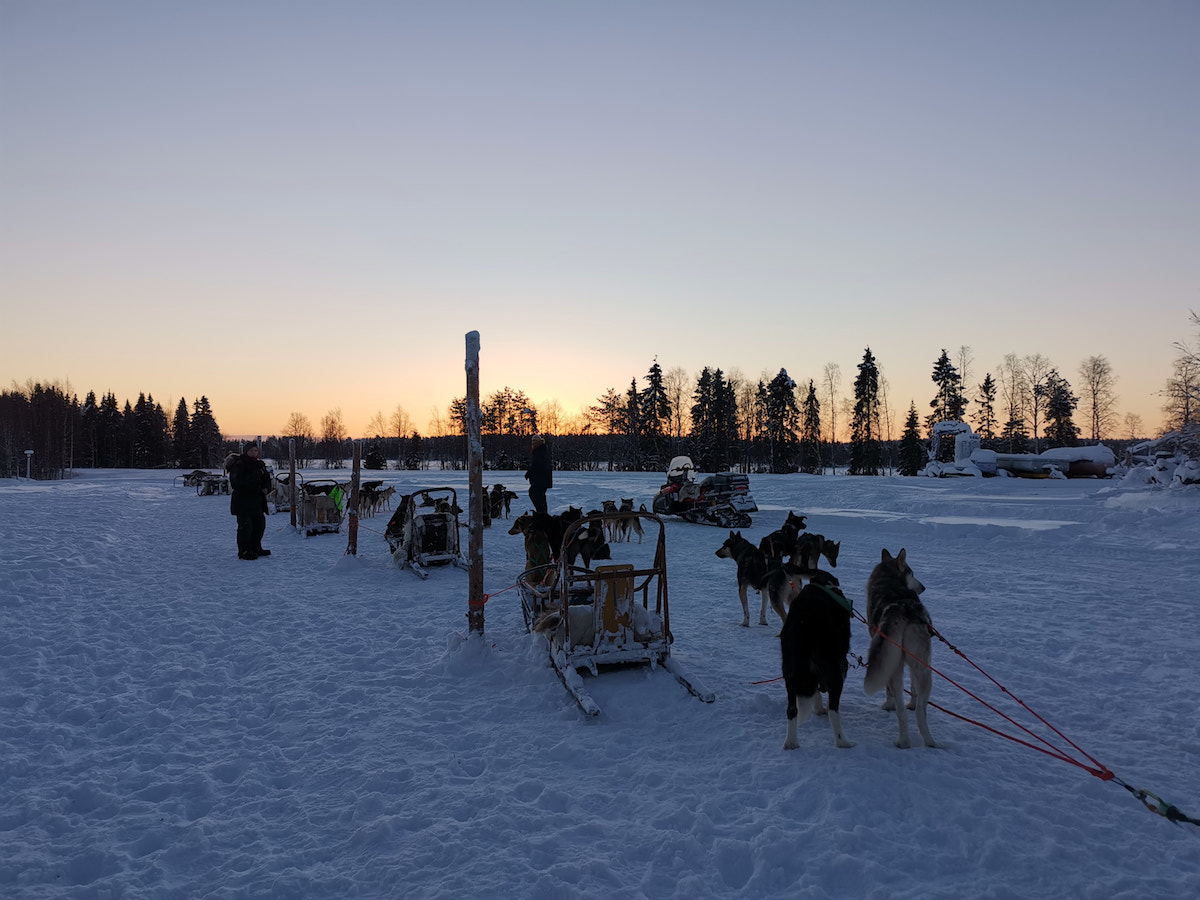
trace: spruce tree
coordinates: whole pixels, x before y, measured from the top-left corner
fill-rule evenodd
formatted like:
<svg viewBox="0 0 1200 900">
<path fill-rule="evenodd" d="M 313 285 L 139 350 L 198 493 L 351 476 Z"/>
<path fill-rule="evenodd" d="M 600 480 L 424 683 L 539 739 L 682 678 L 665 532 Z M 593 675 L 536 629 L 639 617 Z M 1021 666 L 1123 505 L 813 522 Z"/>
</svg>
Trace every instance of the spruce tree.
<svg viewBox="0 0 1200 900">
<path fill-rule="evenodd" d="M 725 471 L 731 464 L 738 438 L 736 386 L 726 379 L 721 369 L 711 369 L 705 366 L 698 376 L 691 409 L 691 431 L 689 435 L 689 452 L 700 471 Z"/>
<path fill-rule="evenodd" d="M 158 467 L 165 467 L 171 464 L 172 449 L 170 425 L 167 415 L 161 403 L 153 402 L 153 431 L 155 436 L 154 457 L 153 466 Z M 148 395 L 148 399 L 153 401 L 152 395 Z"/>
<path fill-rule="evenodd" d="M 637 386 L 637 379 L 633 378 L 624 399 L 624 414 L 622 422 L 622 428 L 626 439 L 627 469 L 637 471 L 641 469 L 640 439 L 642 431 L 642 421 L 640 405 L 640 396 Z"/>
<path fill-rule="evenodd" d="M 121 413 L 121 419 L 119 443 L 120 448 L 118 466 L 128 468 L 136 466 L 135 455 L 136 429 L 136 420 L 135 411 L 127 398 Z"/>
<path fill-rule="evenodd" d="M 809 474 L 816 474 L 822 469 L 821 450 L 821 427 L 820 404 L 813 380 L 810 379 L 808 391 L 802 406 L 800 446 L 800 471 Z"/>
<path fill-rule="evenodd" d="M 961 378 L 957 369 L 950 360 L 947 352 L 943 347 L 940 357 L 935 362 L 931 378 L 937 387 L 937 393 L 930 404 L 933 411 L 926 420 L 927 430 L 932 431 L 932 426 L 940 421 L 962 421 L 968 401 L 962 392 Z"/>
<path fill-rule="evenodd" d="M 363 468 L 370 470 L 382 470 L 387 468 L 387 462 L 377 442 L 371 442 L 368 446 L 362 461 Z"/>
<path fill-rule="evenodd" d="M 173 437 L 172 449 L 175 463 L 178 467 L 184 468 L 190 466 L 190 449 L 191 445 L 190 424 L 187 404 L 185 399 L 181 397 L 175 412 L 172 431 Z"/>
<path fill-rule="evenodd" d="M 672 408 L 665 387 L 661 367 L 656 358 L 646 376 L 647 386 L 639 395 L 639 405 L 643 434 L 653 443 L 657 444 L 663 435 L 667 433 L 672 413 Z"/>
<path fill-rule="evenodd" d="M 1045 416 L 1046 426 L 1045 435 L 1048 447 L 1070 447 L 1077 445 L 1079 430 L 1073 421 L 1073 414 L 1078 404 L 1078 397 L 1072 392 L 1071 385 L 1055 370 L 1051 370 L 1046 381 L 1046 395 Z"/>
<path fill-rule="evenodd" d="M 763 428 L 769 455 L 769 470 L 773 473 L 787 473 L 796 471 L 795 458 L 798 447 L 797 432 L 799 428 L 800 416 L 796 396 L 796 383 L 782 367 L 768 385 L 759 384 L 759 395 L 763 408 Z"/>
<path fill-rule="evenodd" d="M 424 456 L 424 449 L 421 437 L 414 429 L 410 436 L 404 462 L 407 469 L 414 470 L 418 470 L 422 468 Z"/>
<path fill-rule="evenodd" d="M 882 462 L 882 446 L 880 438 L 880 416 L 879 373 L 876 361 L 868 346 L 858 367 L 859 373 L 854 382 L 855 403 L 851 427 L 850 465 L 848 471 L 849 475 L 879 475 Z"/>
<path fill-rule="evenodd" d="M 991 440 L 995 438 L 998 425 L 995 410 L 995 406 L 997 395 L 997 386 L 991 374 L 987 373 L 983 382 L 977 386 L 979 393 L 976 399 L 978 410 L 974 417 L 977 432 L 983 440 Z"/>
<path fill-rule="evenodd" d="M 100 411 L 94 391 L 89 391 L 80 413 L 83 451 L 88 466 L 93 468 L 99 466 L 99 421 Z"/>
<path fill-rule="evenodd" d="M 212 411 L 208 398 L 203 395 L 194 402 L 189 432 L 191 437 L 192 454 L 196 466 L 203 468 L 220 467 L 224 460 L 222 436 Z"/>
<path fill-rule="evenodd" d="M 715 471 L 712 462 L 716 444 L 716 401 L 714 395 L 714 374 L 706 365 L 698 375 L 691 410 L 691 430 L 689 436 L 690 453 L 695 464 L 703 471 Z"/>
<path fill-rule="evenodd" d="M 903 476 L 915 476 L 924 466 L 928 455 L 921 441 L 919 433 L 919 417 L 914 401 L 910 401 L 910 409 L 907 416 L 899 448 L 899 460 L 898 473 Z"/>
<path fill-rule="evenodd" d="M 1007 453 L 1029 453 L 1029 437 L 1024 417 L 1016 417 L 1008 420 L 1005 424 L 1000 436 L 1000 440 Z"/>
<path fill-rule="evenodd" d="M 106 468 L 122 466 L 121 454 L 122 414 L 115 395 L 111 391 L 106 393 L 101 402 L 98 424 L 99 465 Z"/>
<path fill-rule="evenodd" d="M 715 441 L 713 466 L 712 471 L 724 471 L 730 468 L 737 454 L 739 438 L 738 408 L 735 382 L 725 377 L 722 370 L 717 368 L 713 376 L 713 382 Z"/>
</svg>

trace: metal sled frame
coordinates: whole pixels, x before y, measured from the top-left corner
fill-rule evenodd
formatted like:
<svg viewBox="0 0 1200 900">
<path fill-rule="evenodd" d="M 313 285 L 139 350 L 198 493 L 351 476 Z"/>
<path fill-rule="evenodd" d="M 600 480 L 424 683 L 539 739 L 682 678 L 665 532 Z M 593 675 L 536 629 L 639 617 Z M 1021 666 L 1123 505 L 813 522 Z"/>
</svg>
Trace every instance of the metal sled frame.
<svg viewBox="0 0 1200 900">
<path fill-rule="evenodd" d="M 197 487 L 203 479 L 213 477 L 220 477 L 218 473 L 214 473 L 203 470 L 196 469 L 191 472 L 174 476 L 172 480 L 172 486 Z"/>
<path fill-rule="evenodd" d="M 640 512 L 624 512 L 587 515 L 566 528 L 557 564 L 526 570 L 517 581 L 527 628 L 531 630 L 543 617 L 557 612 L 557 623 L 544 632 L 548 641 L 549 659 L 568 691 L 587 715 L 599 715 L 600 707 L 588 693 L 578 672 L 584 668 L 596 676 L 600 665 L 645 664 L 666 669 L 693 694 L 706 703 L 716 698 L 669 655 L 671 642 L 664 523 L 656 514 Z M 606 523 L 635 515 L 658 528 L 653 565 L 639 569 L 631 564 L 601 565 L 592 570 L 566 564 L 567 548 L 573 536 L 593 522 Z"/>
<path fill-rule="evenodd" d="M 341 483 L 333 479 L 311 479 L 297 485 L 298 490 L 297 499 L 299 506 L 297 518 L 297 528 L 306 536 L 328 533 L 337 533 L 340 529 L 344 516 L 344 509 L 339 510 L 329 494 L 334 487 L 341 487 Z M 328 490 L 320 490 L 325 485 L 329 486 Z"/>
<path fill-rule="evenodd" d="M 272 492 L 269 498 L 273 504 L 276 512 L 289 512 L 291 509 L 289 473 L 283 472 L 274 475 L 272 479 Z M 301 472 L 296 473 L 297 482 L 296 486 L 298 503 L 302 503 L 303 487 L 305 479 Z"/>
<path fill-rule="evenodd" d="M 408 568 L 423 579 L 429 577 L 428 567 L 447 564 L 466 568 L 466 563 L 461 554 L 459 535 L 457 493 L 452 487 L 429 487 L 401 497 L 397 510 L 388 524 L 385 535 L 392 552 L 393 559 L 399 568 Z M 437 501 L 447 502 L 449 511 L 437 511 Z M 392 528 L 398 517 L 400 526 L 398 531 Z M 417 506 L 417 497 L 426 502 Z"/>
<path fill-rule="evenodd" d="M 198 496 L 223 495 L 227 495 L 231 493 L 230 485 L 228 477 L 223 475 L 210 475 L 196 480 L 196 491 Z"/>
</svg>

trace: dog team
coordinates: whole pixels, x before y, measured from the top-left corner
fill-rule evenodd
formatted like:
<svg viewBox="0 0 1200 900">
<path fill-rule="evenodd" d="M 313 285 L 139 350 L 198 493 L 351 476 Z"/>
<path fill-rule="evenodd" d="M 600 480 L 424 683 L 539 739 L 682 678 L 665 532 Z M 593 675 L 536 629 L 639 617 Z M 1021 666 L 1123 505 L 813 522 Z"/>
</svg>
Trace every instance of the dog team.
<svg viewBox="0 0 1200 900">
<path fill-rule="evenodd" d="M 781 527 L 762 538 L 757 546 L 734 530 L 716 551 L 716 557 L 734 560 L 743 627 L 750 626 L 749 591 L 757 591 L 761 597 L 758 625 L 768 625 L 768 604 L 782 622 L 780 637 L 783 679 L 787 690 L 787 728 L 784 749 L 796 749 L 798 726 L 812 714 L 827 713 L 820 694 L 828 693 L 828 716 L 838 748 L 854 746 L 844 735 L 840 718 L 840 701 L 848 668 L 853 607 L 834 575 L 820 567 L 823 560 L 836 569 L 841 544 L 806 529 L 806 517 L 790 511 Z M 897 747 L 911 746 L 906 706 L 902 701 L 905 666 L 910 670 L 911 698 L 907 708 L 914 710 L 920 735 L 926 747 L 938 747 L 929 730 L 926 714 L 931 690 L 931 618 L 918 596 L 926 589 L 909 566 L 904 548 L 895 556 L 883 548 L 880 561 L 872 570 L 866 586 L 866 621 L 872 634 L 863 689 L 869 695 L 885 690 L 884 710 L 895 710 L 898 726 Z M 526 569 L 544 568 L 546 585 L 555 582 L 560 553 L 565 554 L 568 567 L 611 558 L 609 544 L 644 537 L 642 527 L 632 499 L 602 501 L 602 509 L 589 511 L 588 516 L 608 514 L 574 530 L 565 548 L 562 541 L 570 526 L 585 517 L 581 508 L 571 507 L 558 514 L 529 511 L 518 516 L 507 533 L 524 536 Z M 509 499 L 504 485 L 495 485 L 489 495 L 493 516 L 507 515 Z"/>
<path fill-rule="evenodd" d="M 828 714 L 837 747 L 853 747 L 841 728 L 840 700 L 848 668 L 852 603 L 842 592 L 837 577 L 819 567 L 822 558 L 835 569 L 841 544 L 805 530 L 807 517 L 790 512 L 781 528 L 764 537 L 757 546 L 733 530 L 715 554 L 734 561 L 744 627 L 750 627 L 748 591 L 757 590 L 761 597 L 759 625 L 767 625 L 767 606 L 771 607 L 783 623 L 780 637 L 783 677 L 788 695 L 785 749 L 796 749 L 798 726 L 812 713 L 825 714 L 821 693 L 829 693 Z M 869 695 L 885 689 L 884 709 L 896 711 L 898 727 L 897 747 L 908 748 L 911 744 L 905 704 L 901 701 L 905 666 L 910 671 L 911 701 L 906 707 L 915 711 L 919 733 L 926 747 L 938 747 L 928 728 L 927 710 L 931 689 L 931 619 L 919 596 L 925 589 L 908 564 L 904 548 L 894 557 L 885 549 L 866 582 L 866 621 L 872 635 L 863 690 Z"/>
</svg>

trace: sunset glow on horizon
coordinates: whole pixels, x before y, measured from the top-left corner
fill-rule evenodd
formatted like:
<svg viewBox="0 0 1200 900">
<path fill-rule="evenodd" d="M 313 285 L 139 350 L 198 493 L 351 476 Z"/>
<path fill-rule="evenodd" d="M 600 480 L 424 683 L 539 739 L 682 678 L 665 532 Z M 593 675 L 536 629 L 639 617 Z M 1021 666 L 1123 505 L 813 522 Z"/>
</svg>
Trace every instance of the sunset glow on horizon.
<svg viewBox="0 0 1200 900">
<path fill-rule="evenodd" d="M 801 385 L 837 362 L 848 397 L 865 347 L 878 359 L 896 419 L 914 402 L 923 418 L 936 391 L 929 375 L 940 352 L 972 348 L 967 394 L 1009 354 L 1043 354 L 1076 389 L 1080 361 L 1101 354 L 1113 365 L 1119 413 L 1140 415 L 1146 435 L 1157 431 L 1175 342 L 1189 338 L 1189 309 L 1200 310 L 1200 100 L 1200 8 L 1193 4 L 697 3 L 393 3 L 103 4 L 0 3 L 0 381 L 69 380 L 77 394 L 114 392 L 121 403 L 147 391 L 168 410 L 206 394 L 226 435 L 279 435 L 292 411 L 313 421 L 338 408 L 352 436 L 401 405 L 420 434 L 464 392 L 464 334 L 480 331 L 482 395 L 510 386 L 574 419 L 610 387 L 622 394 L 651 367 L 719 367 L 754 381 L 783 367 Z"/>
</svg>

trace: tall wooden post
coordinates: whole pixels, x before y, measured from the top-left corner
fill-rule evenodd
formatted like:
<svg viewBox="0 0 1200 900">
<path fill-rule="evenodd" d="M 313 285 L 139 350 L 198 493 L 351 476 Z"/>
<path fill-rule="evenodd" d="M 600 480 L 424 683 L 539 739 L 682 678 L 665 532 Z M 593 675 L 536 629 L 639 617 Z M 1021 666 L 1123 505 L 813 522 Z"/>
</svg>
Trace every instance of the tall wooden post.
<svg viewBox="0 0 1200 900">
<path fill-rule="evenodd" d="M 359 519 L 360 472 L 361 452 L 361 441 L 353 441 L 351 487 L 349 509 L 348 543 L 347 550 L 347 555 L 356 555 Z"/>
<path fill-rule="evenodd" d="M 469 633 L 483 636 L 484 626 L 483 555 L 482 551 L 483 535 L 483 450 L 481 440 L 481 414 L 479 400 L 479 364 L 480 336 L 476 330 L 466 334 L 466 425 L 468 448 L 469 500 L 468 552 L 469 556 L 468 609 Z"/>
<path fill-rule="evenodd" d="M 290 525 L 295 530 L 297 523 L 297 484 L 296 455 L 295 438 L 289 439 L 289 470 L 290 474 L 289 487 Z"/>
</svg>

